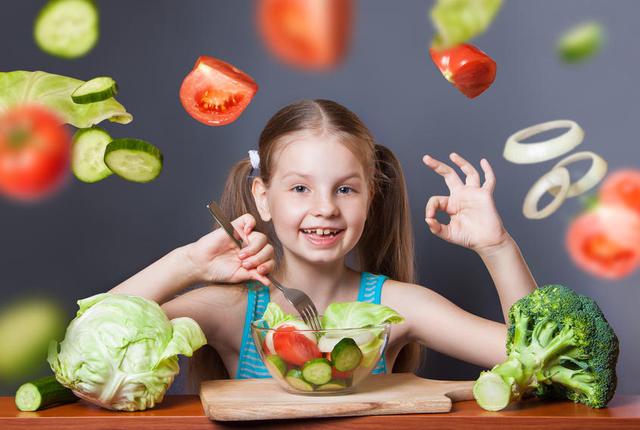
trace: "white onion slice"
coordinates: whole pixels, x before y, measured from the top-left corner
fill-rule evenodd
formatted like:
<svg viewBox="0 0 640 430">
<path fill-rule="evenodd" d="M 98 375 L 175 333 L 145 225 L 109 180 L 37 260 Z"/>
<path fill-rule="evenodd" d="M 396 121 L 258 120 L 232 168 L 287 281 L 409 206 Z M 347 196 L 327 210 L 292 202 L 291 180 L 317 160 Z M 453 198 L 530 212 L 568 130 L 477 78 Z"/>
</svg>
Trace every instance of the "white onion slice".
<svg viewBox="0 0 640 430">
<path fill-rule="evenodd" d="M 601 156 L 589 151 L 585 151 L 581 152 L 575 153 L 563 159 L 554 166 L 553 168 L 564 167 L 574 162 L 589 159 L 593 161 L 587 173 L 582 177 L 570 186 L 566 197 L 568 198 L 575 197 L 589 190 L 598 184 L 603 179 L 607 172 L 607 163 Z M 558 194 L 559 187 L 556 187 L 549 189 L 549 193 L 555 196 Z"/>
<path fill-rule="evenodd" d="M 551 170 L 538 179 L 526 195 L 523 205 L 523 212 L 524 216 L 530 219 L 540 219 L 548 217 L 558 209 L 566 198 L 570 185 L 571 180 L 568 170 L 562 166 Z M 559 191 L 552 201 L 542 209 L 538 211 L 537 204 L 541 198 L 549 189 L 559 187 Z"/>
<path fill-rule="evenodd" d="M 507 139 L 503 153 L 504 158 L 511 162 L 518 164 L 530 164 L 542 162 L 558 157 L 570 151 L 580 144 L 584 138 L 584 131 L 576 122 L 569 120 L 556 120 L 534 125 L 521 130 L 513 134 Z M 522 144 L 521 141 L 537 134 L 557 128 L 569 128 L 565 133 L 557 137 L 541 142 Z"/>
</svg>

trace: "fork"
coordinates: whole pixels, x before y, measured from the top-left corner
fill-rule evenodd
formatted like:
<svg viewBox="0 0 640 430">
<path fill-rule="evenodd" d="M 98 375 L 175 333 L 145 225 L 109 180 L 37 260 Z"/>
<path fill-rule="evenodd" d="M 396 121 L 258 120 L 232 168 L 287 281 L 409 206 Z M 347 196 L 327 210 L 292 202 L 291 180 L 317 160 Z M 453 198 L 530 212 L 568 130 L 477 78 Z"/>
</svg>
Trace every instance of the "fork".
<svg viewBox="0 0 640 430">
<path fill-rule="evenodd" d="M 322 328 L 315 305 L 307 294 L 300 290 L 292 288 L 285 287 L 269 274 L 265 276 L 270 280 L 273 285 L 281 291 L 286 299 L 291 303 L 302 318 L 304 322 L 314 330 L 321 330 Z M 243 242 L 234 236 L 235 229 L 231 223 L 226 217 L 216 202 L 212 201 L 207 207 L 216 221 L 223 229 L 241 250 L 244 246 Z"/>
</svg>

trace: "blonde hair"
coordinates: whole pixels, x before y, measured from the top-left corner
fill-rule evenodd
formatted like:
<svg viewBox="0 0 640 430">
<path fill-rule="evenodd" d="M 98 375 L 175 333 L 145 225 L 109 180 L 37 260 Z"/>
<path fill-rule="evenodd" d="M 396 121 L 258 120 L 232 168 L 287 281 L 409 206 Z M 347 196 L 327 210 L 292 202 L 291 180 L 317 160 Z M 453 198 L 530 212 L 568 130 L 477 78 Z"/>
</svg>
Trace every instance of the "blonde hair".
<svg viewBox="0 0 640 430">
<path fill-rule="evenodd" d="M 259 174 L 264 183 L 269 186 L 279 145 L 283 137 L 299 132 L 327 133 L 337 137 L 364 165 L 372 196 L 363 233 L 356 247 L 360 270 L 386 275 L 395 280 L 411 283 L 415 282 L 414 251 L 409 206 L 404 177 L 400 164 L 391 150 L 382 145 L 377 144 L 369 130 L 355 114 L 340 104 L 327 100 L 302 100 L 284 107 L 270 119 L 260 135 L 258 150 L 260 158 Z M 282 264 L 282 247 L 270 222 L 266 223 L 261 220 L 251 191 L 253 179 L 250 175 L 252 168 L 248 157 L 233 165 L 226 182 L 220 203 L 227 216 L 232 219 L 246 213 L 252 214 L 257 222 L 255 229 L 265 234 L 276 250 L 276 264 Z M 191 360 L 189 378 L 194 387 L 200 380 L 222 378 L 229 376 L 218 354 L 209 346 L 198 351 Z M 420 347 L 416 342 L 405 346 L 398 356 L 393 371 L 412 371 L 417 368 L 420 358 Z"/>
</svg>

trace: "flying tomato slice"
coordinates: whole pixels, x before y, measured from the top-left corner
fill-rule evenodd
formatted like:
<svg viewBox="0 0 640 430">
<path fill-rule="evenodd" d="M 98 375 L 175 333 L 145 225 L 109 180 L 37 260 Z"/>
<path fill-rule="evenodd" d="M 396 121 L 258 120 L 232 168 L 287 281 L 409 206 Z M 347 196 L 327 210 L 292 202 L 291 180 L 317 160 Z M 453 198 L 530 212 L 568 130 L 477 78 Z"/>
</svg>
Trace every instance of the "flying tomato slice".
<svg viewBox="0 0 640 430">
<path fill-rule="evenodd" d="M 606 178 L 599 191 L 599 199 L 602 204 L 619 204 L 633 210 L 640 215 L 640 170 L 634 169 L 623 169 L 612 173 Z"/>
<path fill-rule="evenodd" d="M 305 69 L 326 69 L 336 66 L 342 59 L 346 51 L 351 31 L 351 21 L 353 6 L 353 1 L 347 0 L 260 0 L 257 6 L 257 16 L 258 26 L 267 47 L 283 62 Z"/>
<path fill-rule="evenodd" d="M 472 99 L 478 96 L 491 86 L 495 79 L 496 73 L 496 65 L 495 61 L 481 50 L 469 44 L 461 44 L 450 48 L 440 49 L 430 48 L 429 52 L 433 61 L 445 78 L 467 97 Z"/>
<path fill-rule="evenodd" d="M 635 231 L 638 225 L 633 219 L 626 216 L 608 214 L 604 216 L 597 210 L 584 213 L 574 220 L 567 231 L 566 244 L 569 254 L 576 264 L 586 271 L 603 278 L 612 279 L 618 279 L 623 278 L 635 270 L 640 263 L 640 249 L 627 241 L 623 242 L 619 239 L 629 233 L 638 237 L 640 231 Z M 615 225 L 607 225 L 612 219 L 616 219 L 622 223 Z M 604 207 L 608 211 L 614 209 Z M 632 211 L 628 212 L 635 215 Z"/>
<path fill-rule="evenodd" d="M 206 56 L 200 56 L 192 70 L 183 81 L 180 91 L 180 100 L 187 113 L 195 119 L 207 125 L 214 126 L 226 125 L 236 120 L 249 104 L 258 89 L 256 82 L 247 74 L 233 66 L 221 60 Z"/>
<path fill-rule="evenodd" d="M 65 128 L 62 120 L 52 112 L 43 107 L 35 105 L 27 105 L 14 108 L 0 116 L 0 192 L 10 197 L 22 200 L 31 200 L 42 197 L 60 186 L 68 169 L 71 151 L 71 137 L 69 131 Z"/>
</svg>

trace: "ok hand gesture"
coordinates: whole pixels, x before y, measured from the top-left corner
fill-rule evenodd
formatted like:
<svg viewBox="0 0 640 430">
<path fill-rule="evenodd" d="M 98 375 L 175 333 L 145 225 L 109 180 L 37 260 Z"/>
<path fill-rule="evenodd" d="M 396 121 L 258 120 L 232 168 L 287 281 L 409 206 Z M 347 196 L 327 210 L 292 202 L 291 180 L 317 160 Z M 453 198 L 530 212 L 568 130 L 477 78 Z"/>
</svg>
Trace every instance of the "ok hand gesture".
<svg viewBox="0 0 640 430">
<path fill-rule="evenodd" d="M 457 154 L 452 152 L 450 159 L 467 175 L 464 183 L 452 167 L 427 155 L 423 156 L 423 162 L 429 167 L 444 178 L 445 182 L 449 189 L 450 196 L 433 196 L 428 200 L 425 210 L 425 220 L 433 234 L 452 243 L 466 247 L 480 253 L 502 244 L 508 237 L 496 208 L 492 195 L 495 185 L 495 177 L 492 169 L 488 161 L 483 158 L 480 163 L 486 179 L 481 186 L 479 172 L 466 160 Z M 438 211 L 446 212 L 450 217 L 450 221 L 447 225 L 440 223 L 435 217 Z"/>
</svg>

